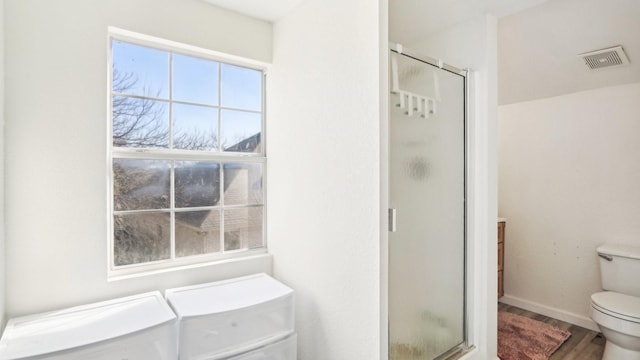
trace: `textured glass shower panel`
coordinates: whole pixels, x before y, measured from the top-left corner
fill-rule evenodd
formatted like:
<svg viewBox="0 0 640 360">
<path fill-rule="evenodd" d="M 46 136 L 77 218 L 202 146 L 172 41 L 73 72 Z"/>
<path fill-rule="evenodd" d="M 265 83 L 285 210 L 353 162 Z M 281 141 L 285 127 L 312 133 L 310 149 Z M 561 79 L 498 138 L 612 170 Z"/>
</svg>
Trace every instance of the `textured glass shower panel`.
<svg viewBox="0 0 640 360">
<path fill-rule="evenodd" d="M 390 164 L 390 205 L 397 210 L 397 231 L 390 234 L 389 314 L 390 360 L 431 360 L 464 342 L 465 203 L 465 171 L 464 78 L 460 76 L 403 55 L 391 53 L 397 66 L 397 85 L 390 95 L 391 107 L 390 127 L 391 139 Z"/>
</svg>

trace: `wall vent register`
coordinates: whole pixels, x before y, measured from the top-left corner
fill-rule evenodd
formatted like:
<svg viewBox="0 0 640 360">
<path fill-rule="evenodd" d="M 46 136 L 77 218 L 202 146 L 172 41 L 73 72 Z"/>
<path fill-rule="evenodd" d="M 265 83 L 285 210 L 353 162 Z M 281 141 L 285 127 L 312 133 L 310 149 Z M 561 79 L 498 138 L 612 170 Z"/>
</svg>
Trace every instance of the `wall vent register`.
<svg viewBox="0 0 640 360">
<path fill-rule="evenodd" d="M 584 60 L 586 66 L 591 70 L 621 66 L 629 64 L 629 60 L 626 55 L 621 45 L 609 48 L 603 49 L 581 54 L 578 56 Z"/>
</svg>

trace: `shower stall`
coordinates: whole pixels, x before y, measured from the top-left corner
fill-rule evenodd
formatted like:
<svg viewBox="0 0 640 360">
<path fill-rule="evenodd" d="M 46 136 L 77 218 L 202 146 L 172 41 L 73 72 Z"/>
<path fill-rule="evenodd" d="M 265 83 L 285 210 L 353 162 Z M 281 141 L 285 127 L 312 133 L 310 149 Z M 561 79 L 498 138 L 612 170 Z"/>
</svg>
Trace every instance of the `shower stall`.
<svg viewBox="0 0 640 360">
<path fill-rule="evenodd" d="M 445 357 L 466 348 L 466 287 L 465 280 L 466 266 L 466 106 L 467 72 L 427 57 L 416 55 L 396 44 L 392 44 L 390 52 L 390 108 L 389 219 L 390 223 L 389 246 L 389 360 L 430 360 Z"/>
</svg>

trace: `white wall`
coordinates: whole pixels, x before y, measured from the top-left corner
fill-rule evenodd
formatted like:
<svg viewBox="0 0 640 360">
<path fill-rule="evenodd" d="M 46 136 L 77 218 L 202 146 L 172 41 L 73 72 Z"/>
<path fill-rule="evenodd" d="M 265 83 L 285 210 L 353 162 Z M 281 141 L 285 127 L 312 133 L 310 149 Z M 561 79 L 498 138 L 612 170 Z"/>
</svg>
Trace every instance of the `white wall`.
<svg viewBox="0 0 640 360">
<path fill-rule="evenodd" d="M 6 68 L 6 148 L 6 238 L 7 312 L 9 316 L 42 311 L 134 293 L 212 280 L 270 269 L 270 257 L 242 263 L 234 262 L 216 267 L 205 267 L 119 281 L 107 282 L 107 163 L 107 26 L 111 25 L 154 36 L 267 62 L 271 59 L 271 25 L 211 6 L 196 0 L 121 0 L 99 1 L 71 0 L 7 0 L 5 4 Z"/>
<path fill-rule="evenodd" d="M 389 122 L 390 114 L 389 98 L 390 88 L 390 64 L 388 48 L 389 44 L 390 18 L 390 5 L 388 0 L 380 0 L 379 17 L 380 44 L 379 59 L 379 93 L 380 123 L 379 136 L 380 142 L 379 151 L 380 157 L 379 161 L 380 171 L 378 175 L 380 179 L 379 217 L 380 243 L 379 257 L 380 261 L 379 279 L 380 287 L 379 296 L 380 302 L 379 337 L 380 360 L 387 359 L 389 351 L 389 236 L 388 228 L 389 190 L 390 177 L 389 172 L 390 165 L 389 160 L 390 156 L 389 152 L 390 146 L 389 132 L 390 126 Z"/>
<path fill-rule="evenodd" d="M 640 162 L 637 157 L 640 152 L 640 121 L 640 83 L 635 83 L 499 107 L 499 214 L 507 218 L 505 252 L 505 301 L 534 309 L 580 325 L 595 328 L 589 319 L 590 295 L 600 289 L 598 262 L 595 250 L 598 245 L 608 242 L 640 245 Z"/>
<path fill-rule="evenodd" d="M 460 68 L 471 68 L 467 127 L 468 135 L 468 199 L 467 268 L 468 298 L 471 321 L 469 341 L 477 347 L 467 358 L 473 359 L 497 359 L 497 312 L 496 305 L 497 281 L 496 277 L 497 263 L 496 225 L 497 209 L 497 155 L 496 151 L 497 107 L 497 22 L 495 16 L 487 15 L 478 17 L 436 33 L 414 44 L 404 44 L 409 49 Z"/>
<path fill-rule="evenodd" d="M 4 325 L 5 317 L 5 228 L 5 219 L 4 180 L 5 175 L 4 164 L 4 150 L 5 146 L 4 129 L 5 125 L 4 108 L 4 23 L 4 0 L 0 0 L 0 328 Z"/>
<path fill-rule="evenodd" d="M 269 208 L 268 229 L 270 250 L 274 256 L 274 274 L 296 290 L 296 324 L 299 335 L 299 360 L 347 359 L 360 360 L 379 359 L 381 346 L 380 329 L 380 124 L 380 64 L 379 5 L 377 1 L 361 0 L 308 0 L 274 26 L 273 67 L 269 76 L 268 159 Z"/>
</svg>

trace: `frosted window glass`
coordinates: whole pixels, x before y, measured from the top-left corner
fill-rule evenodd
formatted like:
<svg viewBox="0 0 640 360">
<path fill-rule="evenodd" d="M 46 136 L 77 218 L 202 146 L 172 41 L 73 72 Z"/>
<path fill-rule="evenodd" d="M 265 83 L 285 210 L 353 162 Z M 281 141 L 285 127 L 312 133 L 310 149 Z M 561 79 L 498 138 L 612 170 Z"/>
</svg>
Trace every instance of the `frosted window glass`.
<svg viewBox="0 0 640 360">
<path fill-rule="evenodd" d="M 408 96 L 398 92 L 390 94 L 390 204 L 396 211 L 396 231 L 389 234 L 389 321 L 390 359 L 430 360 L 436 358 L 464 341 L 465 280 L 465 157 L 464 78 L 403 55 L 391 54 L 397 62 L 401 90 L 409 92 L 415 101 L 417 96 L 433 99 L 429 108 L 408 109 Z"/>
<path fill-rule="evenodd" d="M 225 205 L 250 205 L 263 203 L 263 164 L 259 163 L 226 163 L 224 166 L 224 199 Z"/>
<path fill-rule="evenodd" d="M 156 261 L 170 258 L 170 217 L 168 213 L 158 213 L 149 213 L 118 215 L 114 216 L 114 262 L 116 266 Z"/>
<path fill-rule="evenodd" d="M 216 209 L 203 211 L 177 212 L 175 216 L 176 236 L 176 256 L 180 257 L 217 252 L 221 251 L 220 232 L 220 211 Z"/>
<path fill-rule="evenodd" d="M 170 161 L 160 160 L 121 159 L 113 159 L 113 166 L 114 192 L 114 210 L 167 209 L 170 205 Z"/>
<path fill-rule="evenodd" d="M 263 246 L 263 223 L 262 219 L 263 207 L 250 207 L 248 208 L 228 209 L 224 211 L 224 251 L 254 248 Z"/>
<path fill-rule="evenodd" d="M 218 205 L 220 198 L 220 165 L 216 162 L 194 161 L 175 161 L 175 206 L 180 208 L 185 207 L 194 207 L 213 206 Z"/>
</svg>

